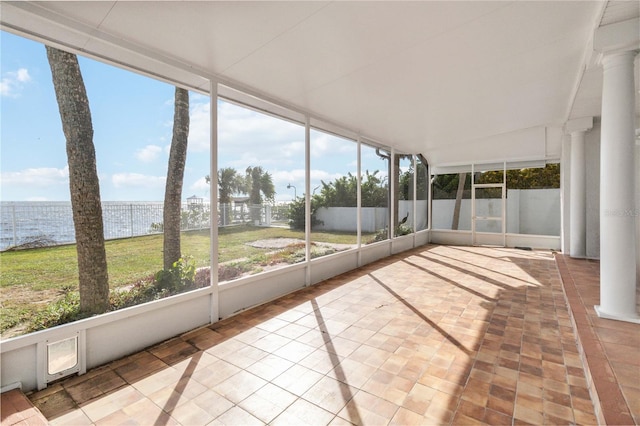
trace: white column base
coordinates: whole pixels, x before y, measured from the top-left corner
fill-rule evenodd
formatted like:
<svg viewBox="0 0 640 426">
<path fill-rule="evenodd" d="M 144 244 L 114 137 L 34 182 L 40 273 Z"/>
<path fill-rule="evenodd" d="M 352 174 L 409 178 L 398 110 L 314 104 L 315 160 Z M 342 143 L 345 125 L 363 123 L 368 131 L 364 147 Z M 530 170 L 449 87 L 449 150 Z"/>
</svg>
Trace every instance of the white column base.
<svg viewBox="0 0 640 426">
<path fill-rule="evenodd" d="M 602 310 L 601 305 L 594 305 L 594 308 L 598 316 L 598 317 L 602 318 L 633 323 L 640 324 L 640 316 L 636 314 L 628 315 L 623 315 L 623 316 L 615 314 L 611 314 L 606 312 Z"/>
</svg>

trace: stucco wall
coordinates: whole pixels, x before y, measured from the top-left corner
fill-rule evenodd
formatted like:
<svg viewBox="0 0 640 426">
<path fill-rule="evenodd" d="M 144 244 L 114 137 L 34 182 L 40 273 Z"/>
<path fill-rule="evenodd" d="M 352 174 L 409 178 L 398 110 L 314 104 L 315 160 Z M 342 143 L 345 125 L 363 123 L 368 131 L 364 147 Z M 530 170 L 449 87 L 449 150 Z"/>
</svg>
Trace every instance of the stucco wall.
<svg viewBox="0 0 640 426">
<path fill-rule="evenodd" d="M 314 230 L 325 230 L 349 232 L 355 232 L 357 228 L 357 223 L 356 208 L 352 207 L 333 207 L 329 208 L 320 208 L 316 213 L 316 217 L 324 223 L 314 226 Z M 407 220 L 406 225 L 415 230 L 419 230 L 426 229 L 428 210 L 427 212 L 428 201 L 419 199 L 416 203 L 417 229 L 414 225 L 413 214 L 413 203 L 406 201 L 400 201 L 398 208 L 398 216 L 397 221 L 402 220 L 407 215 Z M 362 210 L 362 232 L 375 232 L 385 228 L 387 224 L 388 212 L 386 207 L 377 208 L 369 207 L 364 207 Z"/>
<path fill-rule="evenodd" d="M 531 190 L 508 190 L 506 206 L 507 233 L 535 235 L 548 235 L 559 236 L 561 227 L 560 202 L 560 189 L 535 189 Z M 433 229 L 451 229 L 451 225 L 455 200 L 433 200 Z M 501 204 L 500 199 L 478 199 L 476 207 L 477 215 L 500 216 Z M 471 200 L 464 199 L 461 205 L 460 220 L 458 230 L 471 230 Z M 482 232 L 500 232 L 501 223 L 497 221 L 479 221 L 476 230 Z"/>
</svg>

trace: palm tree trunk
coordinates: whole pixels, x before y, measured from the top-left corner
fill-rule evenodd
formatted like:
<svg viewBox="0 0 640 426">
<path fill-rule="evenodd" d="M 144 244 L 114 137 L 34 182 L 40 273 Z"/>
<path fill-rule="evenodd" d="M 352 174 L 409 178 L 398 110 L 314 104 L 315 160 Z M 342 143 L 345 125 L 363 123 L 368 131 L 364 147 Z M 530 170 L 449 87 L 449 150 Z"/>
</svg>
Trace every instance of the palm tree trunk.
<svg viewBox="0 0 640 426">
<path fill-rule="evenodd" d="M 466 173 L 460 173 L 459 176 L 458 188 L 457 189 L 456 198 L 453 215 L 452 224 L 452 230 L 458 230 L 459 224 L 459 220 L 461 207 L 461 203 L 463 195 L 464 188 L 466 181 Z"/>
<path fill-rule="evenodd" d="M 164 228 L 163 249 L 163 266 L 165 270 L 169 270 L 175 262 L 179 260 L 181 256 L 180 231 L 181 227 L 181 205 L 184 171 L 186 160 L 189 129 L 189 95 L 187 90 L 176 87 L 175 94 L 173 132 L 165 190 L 163 217 Z"/>
<path fill-rule="evenodd" d="M 96 314 L 106 312 L 109 306 L 109 289 L 99 182 L 97 172 L 91 115 L 86 91 L 76 55 L 47 46 L 46 49 L 62 123 L 63 131 L 65 135 L 69 170 L 70 193 L 76 239 L 79 276 L 80 308 L 83 313 Z"/>
</svg>

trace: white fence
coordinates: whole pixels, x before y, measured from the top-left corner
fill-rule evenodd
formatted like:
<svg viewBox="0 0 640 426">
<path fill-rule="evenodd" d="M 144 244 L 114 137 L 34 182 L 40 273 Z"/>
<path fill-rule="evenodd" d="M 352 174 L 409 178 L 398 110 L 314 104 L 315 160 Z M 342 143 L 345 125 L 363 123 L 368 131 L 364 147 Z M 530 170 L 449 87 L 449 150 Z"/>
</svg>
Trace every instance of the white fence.
<svg viewBox="0 0 640 426">
<path fill-rule="evenodd" d="M 356 232 L 357 226 L 356 207 L 332 207 L 317 209 L 316 216 L 322 223 L 314 226 L 314 230 L 319 230 L 349 232 Z M 405 217 L 407 217 L 406 225 L 415 230 L 419 230 L 426 229 L 428 217 L 428 200 L 418 200 L 416 203 L 416 214 L 417 220 L 414 221 L 413 214 L 413 202 L 409 201 L 399 201 L 397 222 L 399 222 Z M 376 232 L 387 227 L 389 212 L 386 207 L 362 207 L 362 231 L 367 233 Z"/>
<path fill-rule="evenodd" d="M 75 233 L 70 202 L 0 202 L 0 250 L 19 245 L 44 246 L 71 243 L 75 242 Z M 139 236 L 163 232 L 163 202 L 102 202 L 104 239 L 113 239 Z M 219 206 L 219 226 L 227 226 L 248 223 L 264 226 L 278 225 L 283 226 L 288 224 L 288 205 L 277 206 L 261 205 L 223 204 Z M 210 203 L 183 203 L 181 217 L 181 229 L 185 231 L 210 229 Z"/>
<path fill-rule="evenodd" d="M 70 202 L 0 202 L 0 251 L 12 246 L 36 242 L 41 245 L 52 245 L 75 242 L 75 235 Z M 507 233 L 535 235 L 560 235 L 560 197 L 558 189 L 541 189 L 537 190 L 508 190 L 506 210 L 507 220 Z M 128 203 L 124 202 L 103 202 L 103 218 L 105 238 L 112 239 L 138 236 L 162 232 L 163 204 L 159 202 Z M 260 226 L 288 226 L 289 206 L 249 205 L 239 203 L 235 204 L 224 204 L 219 207 L 219 227 L 248 223 Z M 315 216 L 322 222 L 313 229 L 333 231 L 355 232 L 357 227 L 356 209 L 351 207 L 319 208 Z M 210 225 L 210 205 L 206 203 L 184 203 L 182 209 L 182 231 L 208 229 Z M 409 201 L 399 201 L 397 222 L 407 217 L 406 225 L 415 230 L 426 229 L 428 206 L 427 200 L 417 200 L 416 205 L 416 218 L 413 217 L 413 203 Z M 386 228 L 389 214 L 386 207 L 367 207 L 362 209 L 362 232 L 374 232 Z M 432 229 L 451 229 L 455 200 L 433 200 Z M 471 230 L 471 199 L 462 200 L 458 230 Z M 500 200 L 484 199 L 477 201 L 477 208 L 499 215 Z M 487 226 L 497 226 L 498 222 L 487 222 Z M 496 232 L 500 229 L 485 229 Z"/>
<path fill-rule="evenodd" d="M 526 190 L 508 190 L 506 202 L 506 232 L 512 234 L 560 236 L 560 189 L 528 189 Z M 433 200 L 432 229 L 451 230 L 455 200 Z M 492 216 L 501 216 L 501 199 L 477 199 L 476 204 L 476 209 Z M 463 199 L 461 203 L 458 230 L 471 230 L 471 199 Z M 484 223 L 486 229 L 478 229 L 485 232 L 500 232 L 500 229 L 492 229 L 491 227 L 498 227 L 499 221 Z"/>
<path fill-rule="evenodd" d="M 507 190 L 506 211 L 507 223 L 506 232 L 512 234 L 560 236 L 560 189 L 529 189 L 527 190 Z M 352 207 L 319 208 L 315 215 L 322 223 L 313 227 L 317 230 L 355 232 L 357 228 L 356 208 Z M 428 201 L 419 199 L 416 203 L 416 221 L 413 217 L 413 203 L 409 201 L 399 201 L 398 222 L 408 214 L 406 225 L 415 230 L 425 229 L 428 215 Z M 432 228 L 441 230 L 452 229 L 452 221 L 455 204 L 454 198 L 444 200 L 433 200 Z M 375 232 L 386 227 L 388 219 L 388 211 L 386 207 L 362 209 L 362 232 Z M 502 216 L 500 199 L 477 199 L 476 206 L 478 215 L 493 216 Z M 463 199 L 461 203 L 458 230 L 471 230 L 471 199 Z M 501 232 L 501 224 L 497 221 L 488 221 L 478 224 L 478 232 Z"/>
<path fill-rule="evenodd" d="M 0 207 L 0 249 L 26 244 L 37 245 L 55 245 L 75 242 L 75 234 L 71 206 L 69 202 L 1 202 Z M 102 202 L 103 222 L 105 239 L 112 239 L 130 237 L 163 232 L 163 203 L 146 202 L 140 203 Z M 181 229 L 186 230 L 209 229 L 209 205 L 202 203 L 185 203 L 182 207 L 182 218 Z"/>
</svg>

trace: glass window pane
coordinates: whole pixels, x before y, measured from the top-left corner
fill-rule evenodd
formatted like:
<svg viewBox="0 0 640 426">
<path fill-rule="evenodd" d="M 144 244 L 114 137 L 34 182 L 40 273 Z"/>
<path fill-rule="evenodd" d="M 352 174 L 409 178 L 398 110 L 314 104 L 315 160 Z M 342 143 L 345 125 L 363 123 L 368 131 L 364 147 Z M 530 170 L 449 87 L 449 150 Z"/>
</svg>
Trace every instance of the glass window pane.
<svg viewBox="0 0 640 426">
<path fill-rule="evenodd" d="M 432 207 L 432 225 L 433 229 L 451 230 L 471 230 L 471 174 L 464 172 L 462 173 L 444 174 L 435 176 L 432 188 L 432 196 L 433 200 Z"/>
<path fill-rule="evenodd" d="M 388 239 L 389 235 L 389 178 L 390 152 L 383 149 L 362 144 L 361 147 L 362 214 L 362 243 L 367 244 Z"/>
<path fill-rule="evenodd" d="M 481 232 L 502 233 L 502 188 L 475 188 L 475 207 L 476 221 L 475 228 L 476 232 Z"/>
<path fill-rule="evenodd" d="M 416 186 L 417 190 L 416 197 L 416 210 L 415 227 L 416 231 L 427 229 L 428 223 L 428 192 L 429 178 L 428 165 L 425 158 L 419 154 L 416 158 L 416 180 L 417 178 Z"/>
<path fill-rule="evenodd" d="M 502 217 L 502 188 L 476 188 L 475 190 L 476 206 L 475 213 L 477 217 Z"/>
<path fill-rule="evenodd" d="M 146 302 L 200 286 L 209 285 L 204 269 L 210 265 L 209 210 L 209 186 L 205 180 L 209 172 L 210 98 L 190 92 L 188 105 L 189 127 L 183 177 L 172 182 L 181 182 L 182 191 L 177 203 L 177 221 L 181 245 L 179 252 L 194 267 L 184 268 L 180 278 L 161 283 L 154 278 L 163 267 L 164 200 L 173 131 L 175 87 L 149 77 L 77 55 L 78 62 L 89 103 L 93 137 L 85 152 L 95 152 L 103 226 L 83 227 L 103 231 L 110 292 L 110 309 L 117 309 Z M 3 269 L 2 273 L 20 294 L 17 298 L 26 301 L 7 309 L 13 322 L 6 327 L 24 330 L 40 326 L 32 321 L 44 307 L 61 303 L 77 312 L 79 303 L 76 240 L 71 201 L 70 181 L 80 174 L 69 172 L 66 143 L 50 67 L 44 45 L 3 31 L 1 39 L 3 56 L 2 75 L 23 72 L 24 82 L 13 87 L 15 96 L 4 96 L 1 120 L 2 136 L 2 173 L 12 178 L 0 180 L 1 209 L 0 244 L 2 264 L 21 263 L 5 250 L 9 246 L 21 246 L 28 250 L 51 246 L 35 265 L 29 268 Z M 98 224 L 99 217 L 89 216 L 87 212 L 99 209 L 77 209 L 76 217 L 82 217 L 84 223 Z M 31 285 L 34 275 L 42 277 L 42 289 Z M 70 314 L 59 321 L 64 322 L 78 316 Z M 90 256 L 93 261 L 100 256 Z"/>
<path fill-rule="evenodd" d="M 74 337 L 47 344 L 47 371 L 50 376 L 72 368 L 76 366 L 78 362 L 77 343 L 77 336 Z"/>
<path fill-rule="evenodd" d="M 517 234 L 541 235 L 560 236 L 560 164 L 549 164 L 542 168 L 534 168 L 507 170 L 507 232 Z"/>
<path fill-rule="evenodd" d="M 477 184 L 503 183 L 504 177 L 504 172 L 501 168 L 500 170 L 490 170 L 478 172 L 474 173 L 474 183 Z"/>
<path fill-rule="evenodd" d="M 394 236 L 400 236 L 409 234 L 414 232 L 413 203 L 414 205 L 414 178 L 413 155 L 396 154 L 396 176 L 397 182 L 395 212 L 396 225 L 394 233 Z"/>
<path fill-rule="evenodd" d="M 312 128 L 311 135 L 311 167 L 312 209 L 311 257 L 313 258 L 356 247 L 357 243 L 357 145 L 354 141 L 335 136 Z"/>
<path fill-rule="evenodd" d="M 305 235 L 305 130 L 303 125 L 269 115 L 223 100 L 218 100 L 218 176 L 219 218 L 218 239 L 219 264 L 218 279 L 222 282 L 304 261 L 306 256 Z"/>
</svg>

